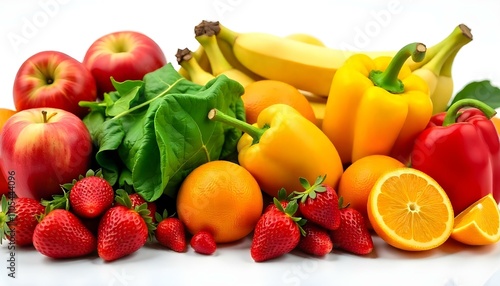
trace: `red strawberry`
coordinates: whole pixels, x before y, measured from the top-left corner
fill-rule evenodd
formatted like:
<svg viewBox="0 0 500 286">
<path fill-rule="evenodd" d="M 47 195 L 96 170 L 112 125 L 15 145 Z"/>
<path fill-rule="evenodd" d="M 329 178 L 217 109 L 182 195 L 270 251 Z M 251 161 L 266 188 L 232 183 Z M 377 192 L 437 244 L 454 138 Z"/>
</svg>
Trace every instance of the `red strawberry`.
<svg viewBox="0 0 500 286">
<path fill-rule="evenodd" d="M 145 245 L 150 234 L 154 230 L 147 204 L 143 204 L 135 208 L 131 208 L 131 202 L 129 197 L 125 190 L 118 190 L 116 199 L 118 204 L 107 210 L 101 219 L 98 227 L 97 244 L 97 249 L 99 257 L 106 261 L 112 261 L 123 257 L 133 253 Z"/>
<path fill-rule="evenodd" d="M 330 186 L 323 183 L 326 176 L 319 176 L 311 187 L 310 183 L 304 178 L 300 178 L 300 181 L 305 190 L 301 192 L 292 192 L 296 195 L 292 198 L 297 199 L 299 205 L 299 209 L 303 217 L 309 221 L 329 230 L 333 230 L 338 228 L 340 224 L 340 213 L 338 203 L 339 199 L 335 190 Z"/>
<path fill-rule="evenodd" d="M 278 191 L 278 195 L 277 198 L 278 200 L 281 204 L 283 208 L 287 208 L 286 207 L 290 201 L 291 198 L 287 196 L 287 193 L 285 189 L 283 188 Z M 263 212 L 263 213 L 267 212 L 271 210 L 277 210 L 277 208 L 273 201 L 271 201 L 266 207 Z M 297 209 L 296 213 L 294 215 L 298 217 L 299 215 L 300 217 L 300 211 Z"/>
<path fill-rule="evenodd" d="M 359 255 L 365 255 L 370 253 L 373 249 L 373 240 L 362 215 L 355 209 L 347 207 L 340 210 L 341 218 L 340 228 L 330 232 L 330 236 L 332 240 L 334 247 L 340 249 Z"/>
<path fill-rule="evenodd" d="M 69 197 L 69 202 L 73 213 L 85 218 L 95 218 L 100 216 L 111 207 L 114 201 L 114 191 L 111 185 L 102 176 L 101 172 L 93 173 L 95 172 L 89 169 L 85 177 L 80 176 L 78 180 L 73 180 L 73 183 L 64 185 L 64 188 L 70 190 Z"/>
<path fill-rule="evenodd" d="M 160 221 L 159 222 L 156 227 L 155 233 L 155 237 L 160 244 L 164 246 L 177 252 L 185 252 L 187 246 L 185 230 L 185 226 L 178 218 L 174 217 L 168 217 L 166 209 L 163 213 L 163 216 L 156 212 L 156 221 Z"/>
<path fill-rule="evenodd" d="M 32 245 L 33 233 L 37 224 L 38 224 L 37 216 L 42 215 L 45 209 L 38 200 L 30 198 L 14 198 L 13 200 L 9 200 L 4 196 L 2 196 L 1 204 L 3 209 L 0 213 L 0 242 L 5 237 L 10 240 L 12 237 L 12 242 L 19 246 L 28 246 Z M 9 235 L 12 233 L 16 235 L 13 236 Z"/>
<path fill-rule="evenodd" d="M 310 222 L 307 222 L 303 227 L 306 235 L 302 237 L 297 247 L 300 250 L 306 253 L 317 256 L 322 256 L 326 255 L 332 251 L 333 245 L 330 236 L 329 231 Z"/>
<path fill-rule="evenodd" d="M 147 205 L 148 210 L 150 211 L 150 215 L 152 219 L 153 222 L 156 222 L 155 214 L 157 209 L 156 203 L 152 202 L 148 202 L 141 196 L 137 193 L 132 193 L 134 194 L 129 194 L 130 199 L 132 203 L 132 208 L 134 208 L 143 204 L 144 203 L 148 204 Z"/>
<path fill-rule="evenodd" d="M 96 247 L 96 240 L 94 236 L 82 223 L 74 214 L 67 210 L 63 209 L 54 209 L 42 218 L 35 228 L 33 236 L 33 246 L 43 255 L 53 258 L 73 258 L 87 255 L 95 251 Z"/>
<path fill-rule="evenodd" d="M 190 241 L 191 248 L 192 247 L 195 251 L 196 252 L 202 254 L 209 255 L 213 254 L 216 250 L 217 246 L 215 240 L 213 236 L 210 232 L 202 230 L 194 234 Z"/>
<path fill-rule="evenodd" d="M 297 202 L 294 200 L 289 202 L 284 209 L 278 199 L 274 198 L 276 209 L 262 214 L 257 223 L 254 232 L 251 245 L 251 256 L 257 263 L 279 257 L 293 250 L 299 243 L 303 230 L 299 224 L 303 224 L 303 220 L 293 216 L 298 208 Z"/>
</svg>

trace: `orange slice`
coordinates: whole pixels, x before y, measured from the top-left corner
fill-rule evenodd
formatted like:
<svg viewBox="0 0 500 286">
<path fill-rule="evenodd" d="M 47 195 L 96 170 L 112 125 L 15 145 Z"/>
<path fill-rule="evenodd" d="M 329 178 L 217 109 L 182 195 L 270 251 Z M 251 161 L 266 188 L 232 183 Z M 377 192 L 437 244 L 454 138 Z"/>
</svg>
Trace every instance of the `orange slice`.
<svg viewBox="0 0 500 286">
<path fill-rule="evenodd" d="M 465 244 L 472 245 L 486 245 L 493 244 L 500 241 L 500 214 L 498 206 L 495 200 L 490 193 L 467 208 L 456 216 L 453 230 L 451 236 L 454 239 Z"/>
<path fill-rule="evenodd" d="M 376 181 L 370 193 L 367 206 L 368 216 L 374 230 L 383 240 L 394 247 L 404 250 L 413 251 L 421 251 L 436 248 L 445 242 L 450 236 L 453 229 L 454 217 L 453 209 L 450 200 L 440 185 L 428 175 L 418 170 L 406 167 L 387 172 Z"/>
</svg>

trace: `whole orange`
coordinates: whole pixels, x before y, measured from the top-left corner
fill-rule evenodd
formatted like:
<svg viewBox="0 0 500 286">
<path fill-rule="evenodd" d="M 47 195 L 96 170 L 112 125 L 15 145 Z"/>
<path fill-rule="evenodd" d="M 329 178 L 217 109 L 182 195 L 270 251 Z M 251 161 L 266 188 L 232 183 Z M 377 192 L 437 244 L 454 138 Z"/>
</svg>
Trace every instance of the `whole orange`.
<svg viewBox="0 0 500 286">
<path fill-rule="evenodd" d="M 217 243 L 233 242 L 243 238 L 252 232 L 262 213 L 263 205 L 263 197 L 258 183 L 248 171 L 238 164 L 222 160 L 205 163 L 196 168 L 185 178 L 178 192 L 176 204 L 179 219 L 183 222 L 190 233 L 194 234 L 202 230 L 206 230 L 212 233 Z"/>
<path fill-rule="evenodd" d="M 378 179 L 385 173 L 404 166 L 404 164 L 396 159 L 385 155 L 370 155 L 357 160 L 346 168 L 340 179 L 338 189 L 338 195 L 343 198 L 344 204 L 348 204 L 353 208 L 359 211 L 364 216 L 366 224 L 370 227 L 367 211 L 367 203 L 370 192 Z"/>
<path fill-rule="evenodd" d="M 0 108 L 0 133 L 5 123 L 10 117 L 16 113 L 16 111 L 9 109 L 4 108 Z M 0 163 L 0 197 L 5 194 L 6 196 L 8 193 L 8 184 L 2 172 L 1 161 Z"/>
<path fill-rule="evenodd" d="M 251 83 L 245 87 L 244 93 L 242 96 L 246 114 L 246 121 L 251 124 L 255 123 L 260 112 L 265 108 L 271 105 L 279 103 L 290 105 L 298 111 L 306 118 L 316 124 L 316 117 L 314 111 L 305 95 L 300 92 L 297 88 L 287 83 L 276 80 L 260 80 Z"/>
</svg>

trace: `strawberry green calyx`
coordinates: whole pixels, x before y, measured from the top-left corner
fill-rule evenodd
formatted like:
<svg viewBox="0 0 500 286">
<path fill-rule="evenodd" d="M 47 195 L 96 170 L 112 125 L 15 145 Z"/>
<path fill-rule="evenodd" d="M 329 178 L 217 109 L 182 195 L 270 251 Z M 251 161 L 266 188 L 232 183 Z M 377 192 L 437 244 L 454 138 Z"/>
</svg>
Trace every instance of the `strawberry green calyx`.
<svg viewBox="0 0 500 286">
<path fill-rule="evenodd" d="M 66 190 L 70 191 L 76 183 L 77 181 L 81 180 L 86 177 L 91 177 L 95 176 L 98 177 L 103 178 L 102 170 L 100 169 L 99 169 L 96 171 L 90 169 L 86 172 L 85 176 L 83 175 L 81 175 L 77 178 L 79 179 L 72 179 L 74 180 L 70 183 L 68 183 L 61 185 L 62 188 Z"/>
<path fill-rule="evenodd" d="M 294 191 L 292 194 L 294 194 L 294 195 L 293 199 L 300 200 L 301 204 L 306 202 L 307 198 L 315 199 L 317 194 L 317 193 L 321 193 L 326 191 L 327 190 L 323 183 L 326 178 L 326 175 L 322 175 L 317 177 L 313 185 L 311 185 L 307 179 L 303 178 L 304 177 L 299 178 L 301 184 L 304 188 L 305 190 L 301 192 Z"/>
<path fill-rule="evenodd" d="M 3 239 L 7 237 L 10 233 L 10 229 L 8 225 L 8 222 L 13 221 L 15 214 L 11 213 L 8 213 L 9 207 L 8 198 L 4 195 L 3 195 L 0 202 L 1 209 L 0 214 L 0 246 L 2 243 Z"/>
<path fill-rule="evenodd" d="M 344 198 L 341 196 L 340 196 L 338 201 L 338 205 L 339 209 L 341 209 L 348 208 L 350 205 L 350 203 L 346 203 L 348 204 L 344 205 Z"/>
<path fill-rule="evenodd" d="M 167 210 L 165 209 L 164 209 L 162 214 L 161 214 L 157 212 L 155 214 L 155 218 L 158 223 L 165 219 L 170 218 L 175 216 L 175 213 L 171 215 L 169 215 Z"/>
<path fill-rule="evenodd" d="M 294 217 L 294 215 L 297 211 L 298 209 L 298 205 L 296 200 L 293 200 L 289 202 L 285 208 L 283 206 L 280 202 L 275 196 L 273 200 L 274 205 L 276 206 L 278 210 L 284 213 L 290 217 L 294 222 L 296 222 L 300 231 L 301 235 L 305 236 L 306 234 L 305 230 L 301 227 L 308 221 L 300 217 Z"/>
<path fill-rule="evenodd" d="M 136 211 L 142 218 L 145 222 L 147 226 L 148 230 L 148 236 L 150 240 L 153 237 L 154 233 L 153 233 L 156 228 L 155 224 L 153 223 L 150 210 L 147 207 L 147 203 L 144 203 L 134 208 L 132 208 L 132 201 L 131 201 L 128 193 L 123 189 L 118 189 L 117 191 L 116 189 L 116 194 L 115 201 L 119 204 L 129 209 Z"/>
<path fill-rule="evenodd" d="M 63 192 L 63 194 L 59 195 L 53 195 L 51 200 L 41 199 L 41 204 L 46 207 L 45 214 L 46 215 L 47 214 L 51 211 L 55 209 L 62 209 L 69 210 L 70 206 L 69 199 L 69 192 L 66 191 L 65 188 L 62 188 Z M 39 221 L 44 217 L 43 213 L 38 219 Z"/>
<path fill-rule="evenodd" d="M 64 194 L 56 195 L 52 196 L 51 200 L 42 199 L 41 204 L 46 207 L 45 215 L 51 211 L 55 209 L 61 209 L 70 210 L 70 205 L 69 194 L 74 185 L 80 180 L 86 177 L 90 177 L 94 176 L 98 177 L 103 178 L 101 168 L 96 171 L 89 169 L 85 175 L 80 175 L 77 179 L 73 179 L 72 183 L 60 184 Z M 42 214 L 38 219 L 39 221 L 45 216 Z"/>
</svg>

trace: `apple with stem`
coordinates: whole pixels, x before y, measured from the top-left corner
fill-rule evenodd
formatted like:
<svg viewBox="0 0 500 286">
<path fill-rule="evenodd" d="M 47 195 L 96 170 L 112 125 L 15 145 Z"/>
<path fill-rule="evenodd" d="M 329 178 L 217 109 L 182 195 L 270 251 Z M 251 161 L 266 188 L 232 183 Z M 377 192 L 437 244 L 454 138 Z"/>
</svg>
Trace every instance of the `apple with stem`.
<svg viewBox="0 0 500 286">
<path fill-rule="evenodd" d="M 56 194 L 62 194 L 61 184 L 68 183 L 82 175 L 90 168 L 92 149 L 92 143 L 90 133 L 81 119 L 74 114 L 61 109 L 49 108 L 33 108 L 20 111 L 10 117 L 5 124 L 0 134 L 0 155 L 2 159 L 0 162 L 2 171 L 5 177 L 11 176 L 15 182 L 14 191 L 18 197 L 27 197 L 37 199 L 49 199 Z"/>
<path fill-rule="evenodd" d="M 149 37 L 141 33 L 134 31 L 117 31 L 103 36 L 94 41 L 88 49 L 84 58 L 83 63 L 94 77 L 97 85 L 98 94 L 98 98 L 103 98 L 103 94 L 114 90 L 111 79 L 111 77 L 116 81 L 121 82 L 128 80 L 139 80 L 143 79 L 144 75 L 157 69 L 165 65 L 167 61 L 163 52 L 159 45 Z"/>
<path fill-rule="evenodd" d="M 95 101 L 97 97 L 96 83 L 93 77 L 83 64 L 70 56 L 64 53 L 56 51 L 42 51 L 31 56 L 21 65 L 14 80 L 14 86 L 13 90 L 14 100 L 14 105 L 18 111 L 32 108 L 45 107 L 49 107 L 62 109 L 72 113 L 82 118 L 90 111 L 86 108 L 78 106 L 79 101 Z"/>
</svg>

